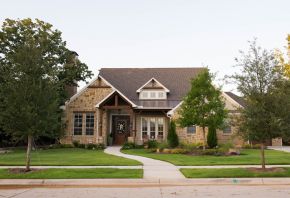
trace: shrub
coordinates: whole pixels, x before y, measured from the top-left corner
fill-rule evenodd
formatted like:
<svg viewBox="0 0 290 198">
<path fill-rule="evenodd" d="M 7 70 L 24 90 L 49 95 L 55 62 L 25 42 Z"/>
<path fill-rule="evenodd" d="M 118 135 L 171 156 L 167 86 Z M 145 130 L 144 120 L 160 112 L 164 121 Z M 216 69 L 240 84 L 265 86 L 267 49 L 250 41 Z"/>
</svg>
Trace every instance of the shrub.
<svg viewBox="0 0 290 198">
<path fill-rule="evenodd" d="M 188 151 L 193 151 L 198 149 L 202 149 L 203 144 L 201 142 L 195 143 L 186 143 L 182 142 L 184 143 L 180 143 L 179 147 L 185 149 L 190 150 Z"/>
<path fill-rule="evenodd" d="M 171 149 L 171 152 L 169 153 L 174 154 L 186 154 L 190 152 L 186 149 L 178 148 L 174 148 L 176 149 Z"/>
<path fill-rule="evenodd" d="M 261 145 L 259 144 L 244 144 L 243 147 L 245 149 L 260 149 L 261 147 Z"/>
<path fill-rule="evenodd" d="M 162 150 L 169 147 L 168 143 L 167 142 L 163 142 L 158 144 L 158 150 L 159 148 L 162 152 Z"/>
<path fill-rule="evenodd" d="M 90 143 L 86 145 L 86 148 L 91 150 L 96 148 L 96 145 L 91 143 Z"/>
<path fill-rule="evenodd" d="M 136 145 L 133 143 L 126 142 L 126 144 L 125 142 L 121 149 L 124 150 L 134 149 Z"/>
<path fill-rule="evenodd" d="M 176 130 L 176 126 L 174 121 L 171 121 L 170 123 L 169 130 L 167 138 L 168 142 L 170 148 L 174 148 L 178 146 L 179 144 L 178 135 L 177 137 Z"/>
<path fill-rule="evenodd" d="M 147 142 L 149 150 L 151 148 L 157 148 L 158 146 L 158 142 L 155 140 L 150 140 Z"/>
<path fill-rule="evenodd" d="M 86 144 L 80 144 L 79 143 L 78 148 L 86 148 Z"/>
<path fill-rule="evenodd" d="M 209 130 L 207 136 L 207 143 L 210 149 L 211 148 L 215 148 L 217 145 L 217 139 L 216 128 L 211 126 L 210 125 Z"/>
<path fill-rule="evenodd" d="M 78 148 L 80 143 L 78 142 L 80 141 L 75 140 L 72 142 L 74 147 Z"/>
<path fill-rule="evenodd" d="M 219 148 L 223 148 L 229 150 L 230 148 L 234 148 L 234 146 L 231 142 L 227 142 L 229 143 L 221 144 L 220 143 Z"/>
</svg>

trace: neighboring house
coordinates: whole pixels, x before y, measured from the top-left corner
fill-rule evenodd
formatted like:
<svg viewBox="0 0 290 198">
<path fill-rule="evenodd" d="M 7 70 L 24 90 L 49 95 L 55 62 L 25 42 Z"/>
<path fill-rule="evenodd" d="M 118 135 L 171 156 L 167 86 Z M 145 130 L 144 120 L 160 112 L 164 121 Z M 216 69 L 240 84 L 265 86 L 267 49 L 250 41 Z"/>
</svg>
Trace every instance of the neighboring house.
<svg viewBox="0 0 290 198">
<path fill-rule="evenodd" d="M 161 141 L 166 140 L 168 131 L 168 126 L 170 119 L 178 119 L 178 110 L 183 98 L 190 89 L 191 84 L 190 80 L 198 75 L 205 68 L 103 68 L 95 79 L 76 94 L 72 96 L 65 106 L 65 114 L 64 119 L 66 124 L 65 135 L 61 140 L 62 143 L 71 144 L 74 140 L 84 144 L 91 143 L 102 143 L 107 144 L 111 138 L 114 145 L 120 145 L 127 141 L 142 144 L 146 141 L 151 140 L 156 140 Z M 197 126 L 192 126 L 185 128 L 181 128 L 177 126 L 177 133 L 181 141 L 196 143 L 202 141 L 201 128 Z M 244 105 L 241 98 L 229 92 L 223 92 L 223 98 L 225 99 L 226 107 L 232 114 L 236 113 L 238 108 Z M 219 143 L 225 143 L 231 141 L 242 143 L 241 139 L 235 136 L 234 128 L 230 125 L 222 131 L 218 131 L 218 139 Z"/>
</svg>

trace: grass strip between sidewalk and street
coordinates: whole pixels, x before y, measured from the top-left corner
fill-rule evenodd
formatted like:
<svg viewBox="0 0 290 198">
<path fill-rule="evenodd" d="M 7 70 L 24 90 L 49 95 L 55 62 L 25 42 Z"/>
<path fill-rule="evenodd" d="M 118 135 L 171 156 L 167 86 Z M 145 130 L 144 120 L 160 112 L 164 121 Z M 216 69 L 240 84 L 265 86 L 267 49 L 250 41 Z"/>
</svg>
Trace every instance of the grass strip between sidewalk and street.
<svg viewBox="0 0 290 198">
<path fill-rule="evenodd" d="M 280 171 L 265 172 L 257 171 L 254 170 L 250 168 L 219 168 L 221 169 L 215 168 L 207 168 L 209 169 L 204 168 L 198 169 L 194 169 L 182 168 L 180 170 L 186 178 L 248 178 L 269 177 L 290 177 L 290 168 L 279 168 Z"/>
<path fill-rule="evenodd" d="M 33 169 L 32 171 L 28 172 L 16 173 L 11 170 L 7 169 L 0 169 L 0 179 L 84 179 L 105 178 L 143 178 L 143 170 L 141 169 L 128 169 L 106 168 L 88 168 L 80 169 L 82 168 L 72 169 L 68 169 L 54 168 L 52 169 Z"/>
</svg>

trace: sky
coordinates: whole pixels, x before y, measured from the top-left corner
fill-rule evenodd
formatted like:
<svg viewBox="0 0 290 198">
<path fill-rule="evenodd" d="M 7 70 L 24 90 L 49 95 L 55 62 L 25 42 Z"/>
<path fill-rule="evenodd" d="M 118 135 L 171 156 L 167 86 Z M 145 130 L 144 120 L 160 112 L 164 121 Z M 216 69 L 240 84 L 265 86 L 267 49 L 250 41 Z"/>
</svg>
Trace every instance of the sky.
<svg viewBox="0 0 290 198">
<path fill-rule="evenodd" d="M 37 18 L 50 23 L 63 33 L 63 38 L 67 43 L 68 48 L 77 52 L 81 61 L 85 62 L 96 76 L 100 68 L 105 67 L 197 67 L 206 66 L 217 75 L 216 84 L 223 85 L 223 90 L 230 91 L 235 91 L 235 86 L 225 84 L 221 79 L 226 75 L 232 74 L 236 71 L 234 58 L 239 56 L 239 50 L 248 51 L 248 42 L 257 37 L 259 45 L 270 50 L 276 48 L 283 50 L 286 45 L 286 37 L 290 30 L 290 0 L 183 0 L 72 0 L 24 0 L 2 0 L 0 6 L 0 18 L 1 24 L 5 18 Z M 79 89 L 85 85 L 81 82 Z"/>
</svg>

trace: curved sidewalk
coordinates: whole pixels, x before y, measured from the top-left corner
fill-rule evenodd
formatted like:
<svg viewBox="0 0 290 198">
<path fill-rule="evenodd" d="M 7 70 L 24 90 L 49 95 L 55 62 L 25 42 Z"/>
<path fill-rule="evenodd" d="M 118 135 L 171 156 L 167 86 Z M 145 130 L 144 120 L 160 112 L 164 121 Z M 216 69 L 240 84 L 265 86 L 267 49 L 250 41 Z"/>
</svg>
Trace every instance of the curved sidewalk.
<svg viewBox="0 0 290 198">
<path fill-rule="evenodd" d="M 139 161 L 143 163 L 144 177 L 144 179 L 185 179 L 185 177 L 180 173 L 179 168 L 170 163 L 153 159 L 140 156 L 131 155 L 122 153 L 120 151 L 121 147 L 117 146 L 112 146 L 114 147 L 107 147 L 104 152 L 108 154 L 114 155 Z"/>
</svg>

